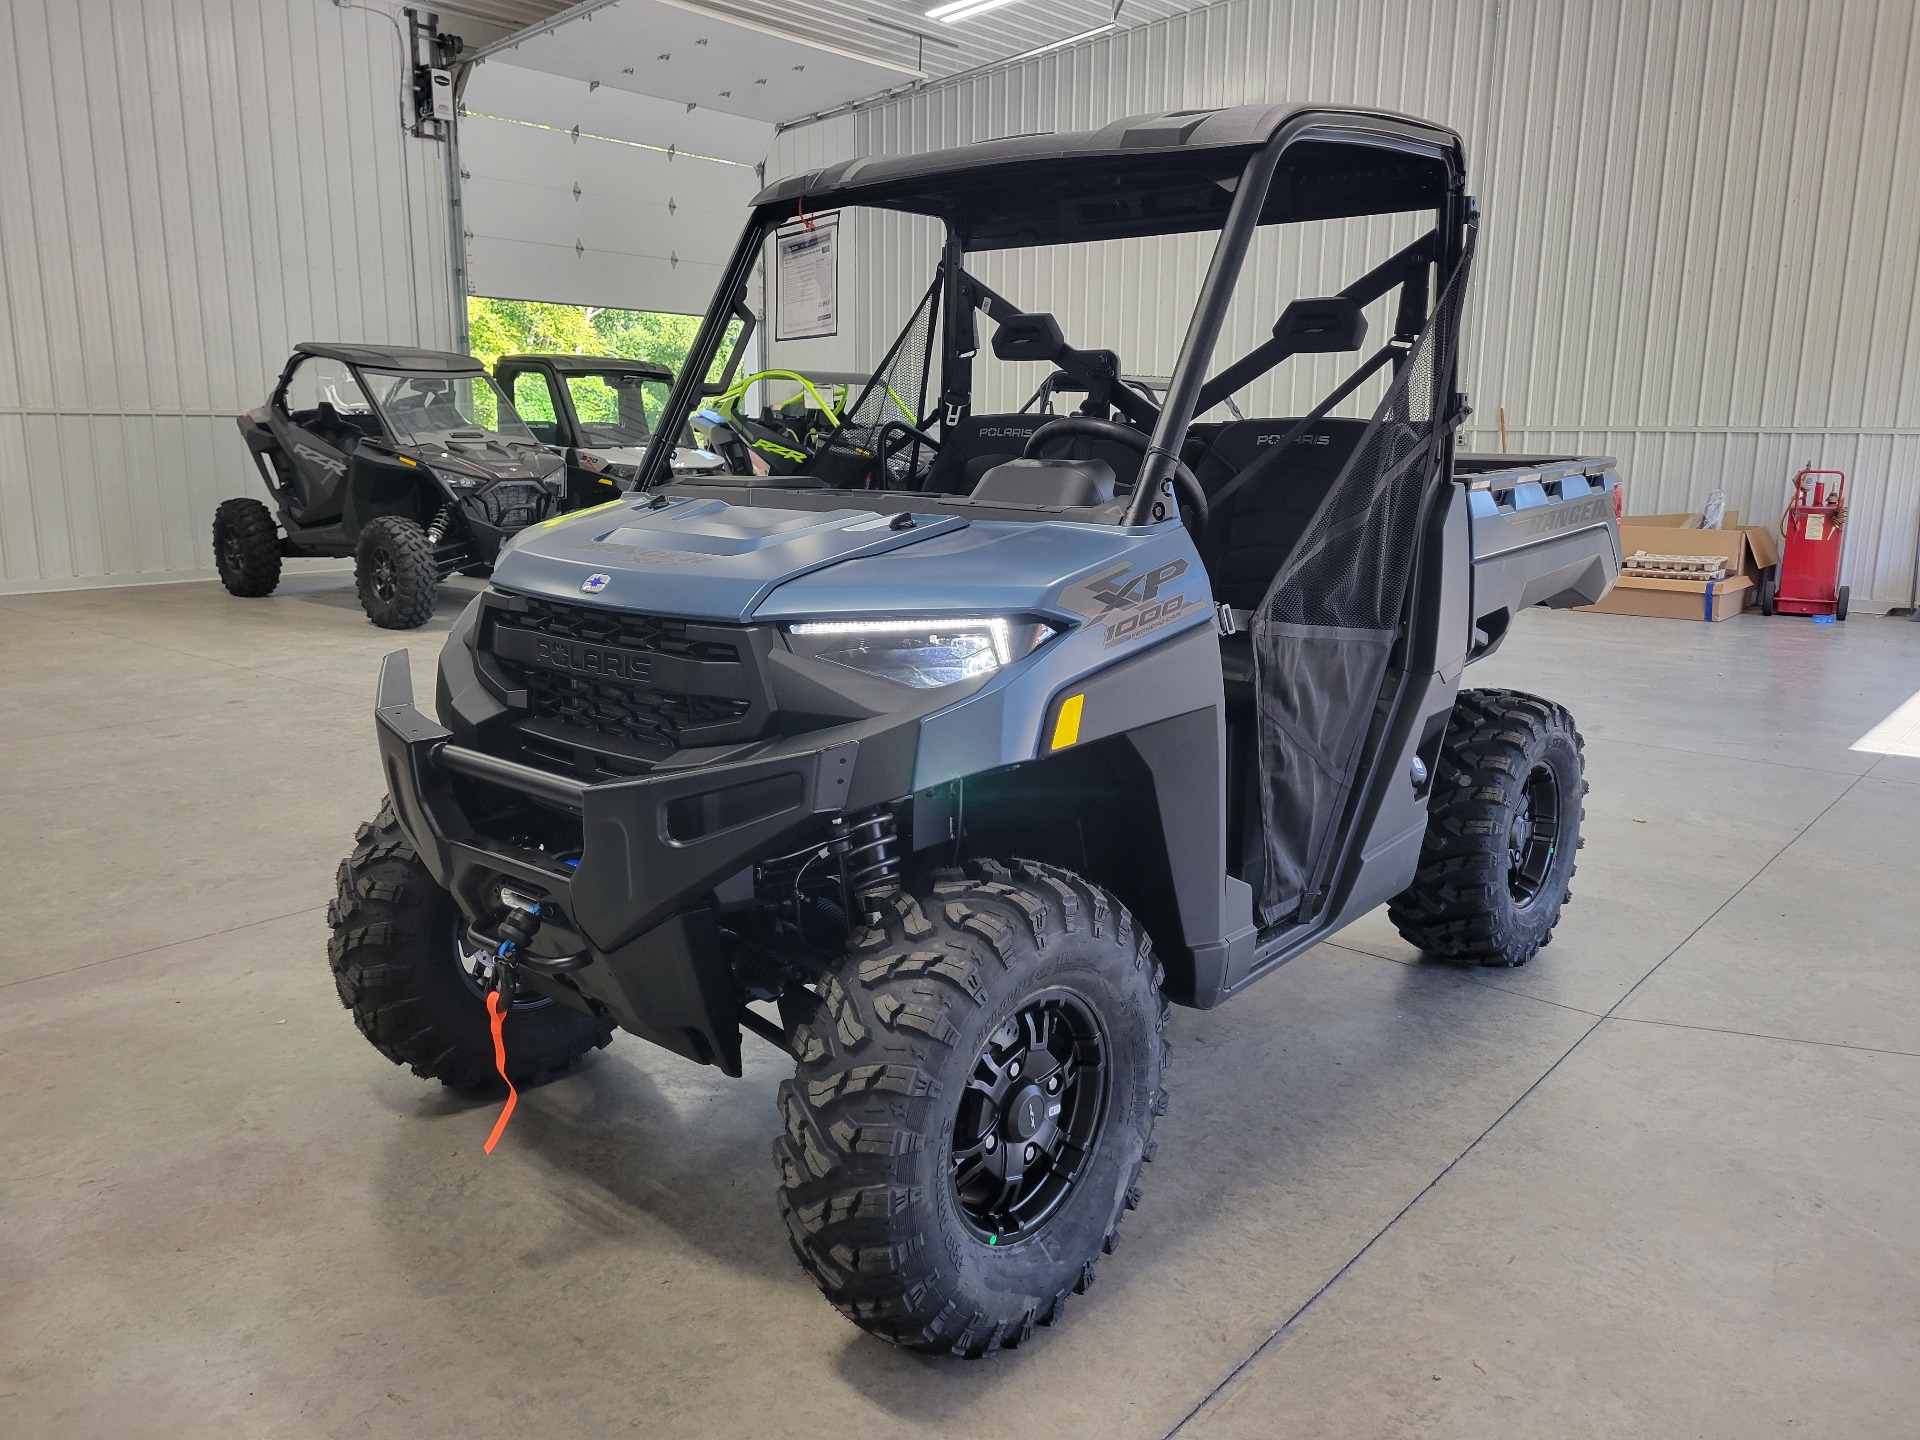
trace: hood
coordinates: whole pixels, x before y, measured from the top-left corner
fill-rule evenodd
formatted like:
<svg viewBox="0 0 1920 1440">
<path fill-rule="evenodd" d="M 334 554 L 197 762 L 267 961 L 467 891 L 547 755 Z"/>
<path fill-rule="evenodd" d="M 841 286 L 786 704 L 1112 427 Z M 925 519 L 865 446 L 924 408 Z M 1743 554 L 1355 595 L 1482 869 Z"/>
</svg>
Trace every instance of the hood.
<svg viewBox="0 0 1920 1440">
<path fill-rule="evenodd" d="M 966 528 L 967 522 L 951 516 L 919 516 L 911 529 L 892 529 L 894 517 L 850 507 L 823 512 L 734 505 L 715 499 L 642 497 L 543 522 L 521 532 L 497 560 L 493 579 L 500 588 L 572 604 L 681 617 L 745 622 L 776 588 L 797 578 L 846 560 L 903 550 Z M 593 591 L 582 588 L 598 575 L 607 577 Z"/>
<path fill-rule="evenodd" d="M 563 468 L 563 459 L 544 447 L 522 443 L 510 445 L 495 438 L 484 440 L 455 440 L 442 444 L 396 446 L 397 453 L 408 456 L 440 473 L 492 480 L 540 481 L 551 477 Z"/>
</svg>

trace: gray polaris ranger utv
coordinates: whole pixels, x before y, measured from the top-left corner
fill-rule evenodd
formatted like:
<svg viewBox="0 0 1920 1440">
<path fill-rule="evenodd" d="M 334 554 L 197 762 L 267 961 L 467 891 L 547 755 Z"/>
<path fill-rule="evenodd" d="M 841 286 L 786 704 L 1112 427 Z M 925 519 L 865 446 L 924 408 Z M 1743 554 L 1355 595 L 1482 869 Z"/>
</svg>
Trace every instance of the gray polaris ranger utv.
<svg viewBox="0 0 1920 1440">
<path fill-rule="evenodd" d="M 848 1319 L 897 1345 L 971 1356 L 1022 1342 L 1088 1285 L 1140 1191 L 1163 1089 L 1165 1005 L 1212 1007 L 1377 905 L 1423 950 L 1466 963 L 1520 965 L 1547 942 L 1569 893 L 1586 785 L 1574 721 L 1551 700 L 1459 685 L 1526 607 L 1597 601 L 1620 566 L 1610 460 L 1458 456 L 1457 340 L 1477 225 L 1458 136 L 1438 126 L 1369 111 L 1257 106 L 1126 119 L 1093 133 L 1021 137 L 916 157 L 857 159 L 763 191 L 655 433 L 680 434 L 721 337 L 778 230 L 832 209 L 872 288 L 922 262 L 907 293 L 867 297 L 898 334 L 806 474 L 673 479 L 665 444 L 649 449 L 639 495 L 523 532 L 445 643 L 433 719 L 414 706 L 404 652 L 382 665 L 375 720 L 391 799 L 340 869 L 331 958 L 341 997 L 382 1054 L 454 1085 L 493 1075 L 488 1011 L 504 1005 L 504 1072 L 519 1082 L 561 1069 L 621 1028 L 737 1077 L 746 1031 L 794 1058 L 779 1095 L 778 1204 L 800 1261 Z M 1184 336 L 1133 335 L 1125 361 L 1085 332 L 1123 323 L 1143 273 L 1192 291 Z M 1087 397 L 1075 416 L 1019 412 L 1020 398 L 1057 373 Z M 1337 258 L 1345 288 L 1294 298 L 1309 264 Z M 984 279 L 1050 296 L 1061 314 L 1025 309 Z M 1127 372 L 1171 375 L 1163 390 L 1126 382 Z"/>
</svg>

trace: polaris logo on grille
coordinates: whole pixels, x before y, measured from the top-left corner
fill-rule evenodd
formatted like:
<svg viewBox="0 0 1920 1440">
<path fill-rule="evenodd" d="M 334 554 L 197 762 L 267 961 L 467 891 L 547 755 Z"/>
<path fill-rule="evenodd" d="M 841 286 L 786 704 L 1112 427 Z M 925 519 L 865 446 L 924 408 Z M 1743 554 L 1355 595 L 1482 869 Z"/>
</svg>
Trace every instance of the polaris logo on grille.
<svg viewBox="0 0 1920 1440">
<path fill-rule="evenodd" d="M 597 678 L 645 683 L 652 677 L 649 659 L 633 652 L 544 636 L 534 636 L 525 656 L 526 661 L 540 667 Z"/>
<path fill-rule="evenodd" d="M 581 584 L 581 592 L 589 594 L 597 594 L 605 590 L 611 583 L 611 575 L 597 572 L 586 577 Z"/>
</svg>

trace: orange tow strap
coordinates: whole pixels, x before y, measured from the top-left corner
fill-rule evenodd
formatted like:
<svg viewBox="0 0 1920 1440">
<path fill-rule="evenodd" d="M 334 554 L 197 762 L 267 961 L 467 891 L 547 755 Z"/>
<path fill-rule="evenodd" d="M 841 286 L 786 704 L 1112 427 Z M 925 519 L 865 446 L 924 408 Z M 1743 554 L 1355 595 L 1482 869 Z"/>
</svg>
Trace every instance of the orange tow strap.
<svg viewBox="0 0 1920 1440">
<path fill-rule="evenodd" d="M 490 1017 L 493 1048 L 496 1067 L 501 1078 L 507 1085 L 509 1093 L 507 1101 L 483 1147 L 485 1153 L 490 1155 L 501 1136 L 517 1103 L 517 1091 L 507 1074 L 503 1032 L 506 1010 L 500 1003 L 500 996 L 498 990 L 489 990 L 486 995 L 486 1005 Z"/>
</svg>

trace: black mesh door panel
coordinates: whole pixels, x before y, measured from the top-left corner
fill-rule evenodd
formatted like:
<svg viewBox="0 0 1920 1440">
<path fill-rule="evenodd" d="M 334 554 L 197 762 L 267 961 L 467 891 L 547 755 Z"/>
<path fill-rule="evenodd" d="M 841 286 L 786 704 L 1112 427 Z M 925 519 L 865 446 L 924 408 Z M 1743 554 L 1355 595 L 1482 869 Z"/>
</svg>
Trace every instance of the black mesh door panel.
<svg viewBox="0 0 1920 1440">
<path fill-rule="evenodd" d="M 1446 423 L 1458 321 L 1473 245 L 1471 230 L 1466 250 L 1442 291 L 1430 321 L 1406 357 L 1356 447 L 1255 610 L 1251 627 L 1255 663 L 1265 860 L 1258 907 L 1262 924 L 1276 924 L 1298 914 L 1304 902 L 1324 885 L 1333 837 L 1350 800 L 1365 738 L 1380 698 L 1412 568 L 1423 503 Z"/>
</svg>

